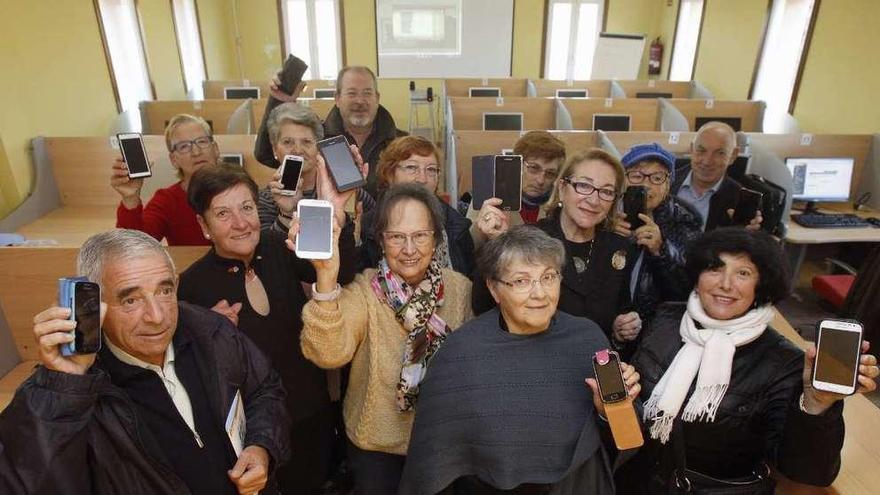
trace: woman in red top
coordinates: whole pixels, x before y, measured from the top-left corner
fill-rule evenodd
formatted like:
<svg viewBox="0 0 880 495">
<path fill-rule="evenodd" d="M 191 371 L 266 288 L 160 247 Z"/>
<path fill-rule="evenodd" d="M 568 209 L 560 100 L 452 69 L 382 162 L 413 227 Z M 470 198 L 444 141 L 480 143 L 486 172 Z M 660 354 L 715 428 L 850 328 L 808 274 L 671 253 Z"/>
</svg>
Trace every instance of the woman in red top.
<svg viewBox="0 0 880 495">
<path fill-rule="evenodd" d="M 205 166 L 214 166 L 218 162 L 219 150 L 213 138 L 210 126 L 202 118 L 187 114 L 180 114 L 173 117 L 166 128 L 165 137 L 171 163 L 176 168 L 180 181 L 168 187 L 157 190 L 145 207 L 142 203 L 140 193 L 144 179 L 129 179 L 125 161 L 118 159 L 114 162 L 110 184 L 123 198 L 117 210 L 117 227 L 140 230 L 159 240 L 166 239 L 169 245 L 209 245 L 210 241 L 205 238 L 186 197 L 186 191 L 193 173 Z"/>
</svg>

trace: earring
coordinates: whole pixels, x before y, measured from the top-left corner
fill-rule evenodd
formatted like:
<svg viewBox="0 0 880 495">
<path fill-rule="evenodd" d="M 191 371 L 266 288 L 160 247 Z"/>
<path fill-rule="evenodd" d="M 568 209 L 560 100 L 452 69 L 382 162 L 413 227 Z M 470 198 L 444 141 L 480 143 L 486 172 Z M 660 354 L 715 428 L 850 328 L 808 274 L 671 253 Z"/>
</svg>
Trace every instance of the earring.
<svg viewBox="0 0 880 495">
<path fill-rule="evenodd" d="M 206 233 L 205 232 L 204 237 L 207 239 L 211 239 L 211 238 L 210 234 Z"/>
</svg>

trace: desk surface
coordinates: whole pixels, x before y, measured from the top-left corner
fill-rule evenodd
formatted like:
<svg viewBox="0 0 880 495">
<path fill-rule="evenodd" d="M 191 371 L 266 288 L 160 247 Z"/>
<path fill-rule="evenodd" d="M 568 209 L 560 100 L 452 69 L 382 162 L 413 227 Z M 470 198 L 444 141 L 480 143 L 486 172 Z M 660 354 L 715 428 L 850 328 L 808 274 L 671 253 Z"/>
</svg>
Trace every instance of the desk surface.
<svg viewBox="0 0 880 495">
<path fill-rule="evenodd" d="M 797 244 L 817 244 L 847 242 L 880 242 L 880 228 L 873 227 L 857 228 L 806 228 L 791 220 L 788 225 L 788 231 L 785 238 L 785 242 Z M 825 205 L 819 210 L 828 213 L 854 213 L 862 217 L 880 217 L 880 212 L 874 211 L 864 211 L 854 212 L 849 203 L 838 205 Z"/>
</svg>

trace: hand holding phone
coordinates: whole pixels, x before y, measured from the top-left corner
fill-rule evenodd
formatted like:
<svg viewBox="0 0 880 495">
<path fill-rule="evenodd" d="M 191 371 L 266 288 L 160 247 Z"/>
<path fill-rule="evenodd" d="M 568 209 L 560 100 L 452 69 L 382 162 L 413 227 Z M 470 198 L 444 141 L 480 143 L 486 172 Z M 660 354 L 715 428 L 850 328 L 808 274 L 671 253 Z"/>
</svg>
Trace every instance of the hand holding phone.
<svg viewBox="0 0 880 495">
<path fill-rule="evenodd" d="M 99 285 L 81 277 L 59 279 L 59 304 L 71 310 L 69 319 L 76 323 L 73 333 L 74 341 L 60 345 L 60 351 L 63 356 L 70 356 L 76 354 L 93 354 L 99 351 L 101 347 L 101 298 Z"/>
<path fill-rule="evenodd" d="M 318 147 L 337 190 L 343 192 L 364 186 L 366 182 L 364 177 L 354 158 L 348 142 L 344 134 L 318 141 Z"/>
<path fill-rule="evenodd" d="M 136 133 L 116 134 L 123 160 L 126 165 L 129 178 L 134 179 L 152 176 L 148 159 L 141 134 Z"/>
<path fill-rule="evenodd" d="M 849 395 L 855 393 L 857 386 L 857 379 L 859 372 L 859 363 L 861 354 L 863 329 L 861 323 L 854 320 L 834 319 L 824 319 L 817 324 L 816 357 L 813 367 L 811 384 L 814 389 L 838 394 Z"/>
<path fill-rule="evenodd" d="M 615 351 L 605 349 L 595 353 L 592 358 L 592 362 L 595 375 L 595 381 L 586 380 L 588 384 L 599 397 L 599 402 L 594 398 L 594 403 L 599 411 L 603 412 L 608 421 L 616 447 L 620 450 L 624 450 L 639 447 L 644 443 L 640 425 L 634 409 L 630 395 L 636 396 L 640 389 L 637 374 L 632 366 L 628 366 L 625 374 L 619 356 Z M 629 380 L 631 389 L 626 386 Z"/>
</svg>

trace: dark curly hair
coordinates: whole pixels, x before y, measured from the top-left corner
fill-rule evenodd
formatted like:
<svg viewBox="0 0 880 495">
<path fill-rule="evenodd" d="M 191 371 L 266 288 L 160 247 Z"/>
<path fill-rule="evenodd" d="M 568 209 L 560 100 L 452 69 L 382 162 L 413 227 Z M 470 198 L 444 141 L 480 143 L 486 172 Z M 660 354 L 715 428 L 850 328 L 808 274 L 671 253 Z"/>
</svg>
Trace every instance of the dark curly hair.
<svg viewBox="0 0 880 495">
<path fill-rule="evenodd" d="M 785 256 L 780 242 L 766 232 L 748 230 L 741 227 L 725 227 L 706 232 L 689 247 L 686 269 L 692 285 L 696 286 L 700 274 L 704 271 L 722 266 L 720 255 L 724 253 L 735 255 L 746 255 L 758 267 L 759 279 L 755 293 L 755 305 L 775 304 L 787 297 L 790 291 L 790 275 L 789 262 Z"/>
<path fill-rule="evenodd" d="M 217 166 L 205 167 L 200 169 L 194 173 L 187 191 L 187 198 L 190 205 L 197 214 L 204 216 L 209 208 L 214 197 L 240 184 L 246 185 L 251 193 L 256 203 L 258 196 L 258 187 L 251 177 L 239 166 L 224 164 L 218 164 Z"/>
</svg>

